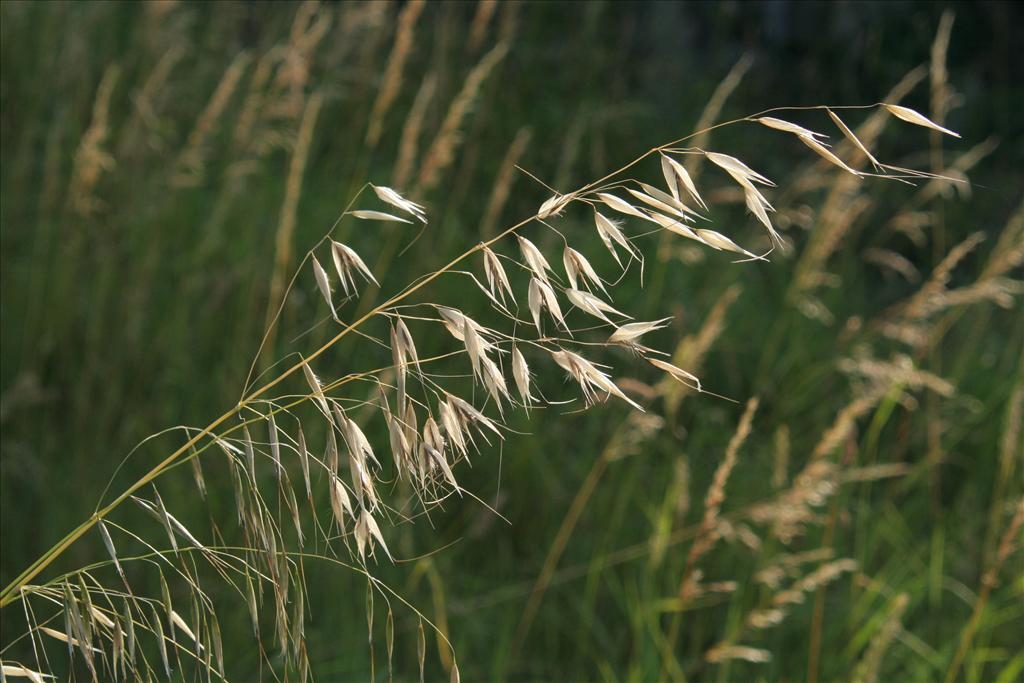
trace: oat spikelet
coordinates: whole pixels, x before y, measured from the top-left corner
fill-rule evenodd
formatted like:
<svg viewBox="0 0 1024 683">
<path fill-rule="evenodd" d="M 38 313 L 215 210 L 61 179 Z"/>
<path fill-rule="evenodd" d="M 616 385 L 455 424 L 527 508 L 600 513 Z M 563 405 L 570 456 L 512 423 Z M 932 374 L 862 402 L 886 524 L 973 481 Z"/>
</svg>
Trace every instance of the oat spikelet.
<svg viewBox="0 0 1024 683">
<path fill-rule="evenodd" d="M 315 256 L 311 256 L 316 283 L 321 293 L 328 304 L 332 315 L 335 321 L 340 323 L 333 301 L 329 276 Z"/>
<path fill-rule="evenodd" d="M 409 224 L 413 221 L 384 212 L 372 210 L 356 210 L 349 212 L 353 217 L 365 220 L 400 222 Z"/>
<path fill-rule="evenodd" d="M 706 211 L 709 209 L 701 197 L 690 174 L 684 166 L 671 157 L 662 153 L 661 158 L 663 174 L 673 195 L 677 199 L 681 199 L 679 190 L 676 183 L 681 184 L 682 188 Z"/>
<path fill-rule="evenodd" d="M 642 260 L 638 251 L 632 245 L 619 228 L 616 223 L 595 210 L 595 225 L 600 238 L 607 249 L 615 259 L 621 268 L 622 263 L 618 254 L 615 248 L 615 243 L 623 248 L 632 256 L 638 260 Z"/>
<path fill-rule="evenodd" d="M 849 142 L 855 146 L 872 164 L 876 169 L 880 169 L 881 165 L 857 136 L 831 109 L 826 108 L 827 113 Z"/>
<path fill-rule="evenodd" d="M 817 137 L 827 138 L 829 136 L 815 132 L 793 123 L 773 117 L 763 116 L 753 120 L 768 127 L 801 136 L 805 136 L 813 139 Z"/>
<path fill-rule="evenodd" d="M 371 282 L 379 287 L 379 283 L 363 260 L 352 248 L 335 241 L 331 242 L 333 260 L 344 294 L 348 296 L 356 294 L 357 290 L 354 274 L 358 272 L 367 282 Z"/>
<path fill-rule="evenodd" d="M 378 198 L 382 201 L 403 211 L 413 216 L 418 220 L 425 224 L 427 223 L 425 211 L 425 207 L 409 200 L 390 187 L 372 185 L 373 189 Z"/>
<path fill-rule="evenodd" d="M 893 115 L 902 120 L 911 124 L 928 128 L 958 138 L 962 137 L 958 133 L 943 127 L 916 111 L 907 107 L 893 104 L 882 103 L 882 106 Z"/>
<path fill-rule="evenodd" d="M 551 352 L 552 359 L 569 374 L 581 387 L 587 405 L 594 405 L 598 399 L 598 391 L 613 395 L 623 400 L 640 412 L 644 412 L 642 407 L 627 397 L 611 379 L 608 375 L 601 371 L 592 363 L 576 353 L 565 350 Z"/>
</svg>

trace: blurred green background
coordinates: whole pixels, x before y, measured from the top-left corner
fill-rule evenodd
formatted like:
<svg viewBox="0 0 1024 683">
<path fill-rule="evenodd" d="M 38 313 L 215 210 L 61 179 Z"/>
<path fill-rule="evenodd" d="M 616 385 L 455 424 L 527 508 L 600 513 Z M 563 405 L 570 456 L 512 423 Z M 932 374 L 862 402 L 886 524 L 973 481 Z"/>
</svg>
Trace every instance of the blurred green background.
<svg viewBox="0 0 1024 683">
<path fill-rule="evenodd" d="M 1024 574 L 1019 553 L 1005 557 L 990 597 L 979 600 L 983 578 L 1023 491 L 1019 418 L 1024 330 L 1016 261 L 991 278 L 1000 256 L 1020 249 L 1024 174 L 1024 15 L 1015 3 L 780 3 L 428 3 L 413 20 L 400 89 L 382 113 L 380 97 L 405 3 L 2 3 L 0 64 L 2 306 L 0 499 L 3 585 L 92 512 L 108 480 L 118 492 L 182 442 L 174 432 L 148 442 L 113 476 L 124 456 L 145 437 L 176 425 L 203 426 L 238 400 L 272 306 L 275 267 L 290 273 L 365 182 L 392 185 L 428 207 L 431 223 L 406 252 L 416 228 L 345 221 L 339 235 L 367 259 L 387 296 L 498 230 L 533 213 L 549 192 L 511 166 L 515 163 L 562 192 L 594 180 L 659 144 L 687 135 L 715 102 L 712 123 L 783 105 L 872 104 L 905 82 L 902 103 L 935 117 L 936 36 L 945 15 L 953 18 L 939 102 L 959 141 L 889 120 L 871 147 L 882 161 L 969 178 L 967 185 L 862 181 L 854 188 L 794 139 L 748 122 L 716 131 L 705 146 L 738 156 L 779 183 L 774 202 L 793 251 L 749 264 L 658 237 L 647 238 L 645 288 L 633 274 L 615 289 L 615 303 L 644 321 L 672 314 L 673 323 L 649 341 L 689 362 L 709 390 L 739 401 L 675 392 L 650 403 L 665 422 L 631 448 L 620 443 L 628 409 L 613 402 L 584 412 L 542 410 L 509 418 L 516 433 L 460 471 L 460 483 L 496 508 L 508 523 L 467 498 L 386 533 L 397 556 L 423 558 L 374 571 L 449 634 L 464 680 L 845 680 L 879 652 L 878 680 L 942 680 L 949 672 L 970 681 L 1018 681 L 1024 666 Z M 320 680 L 362 680 L 386 677 L 381 612 L 374 651 L 366 646 L 365 581 L 352 572 L 310 563 L 309 658 Z M 828 457 L 839 469 L 891 464 L 893 477 L 835 485 L 798 538 L 783 539 L 746 513 L 785 491 L 842 409 L 874 390 L 866 359 L 888 364 L 886 389 L 866 406 Z M 762 402 L 727 488 L 723 511 L 761 542 L 726 538 L 701 562 L 705 581 L 737 583 L 680 611 L 673 608 L 706 492 L 750 396 Z M 859 567 L 791 606 L 781 625 L 751 633 L 741 625 L 748 612 L 773 600 L 754 575 L 786 554 L 824 548 Z M 332 333 L 311 278 L 302 272 L 262 364 L 319 346 Z M 208 472 L 209 502 L 201 506 L 186 467 L 163 478 L 161 496 L 190 529 L 232 526 L 230 480 Z M 935 293 L 981 284 L 962 298 L 909 322 L 898 307 L 915 294 L 949 250 L 976 231 L 986 236 Z M 231 680 L 267 679 L 239 597 L 222 590 L 222 624 Z M 716 208 L 716 228 L 752 249 L 768 245 L 726 180 L 708 170 L 698 182 Z M 329 351 L 316 368 L 325 377 L 389 363 L 389 354 L 363 342 Z M 396 605 L 394 677 L 417 677 L 416 615 Z M 455 305 L 487 321 L 485 301 L 455 277 L 438 280 L 419 300 Z M 569 212 L 558 227 L 607 274 L 613 272 L 585 212 Z M 660 378 L 627 354 L 606 354 L 616 377 L 643 395 Z M 770 662 L 708 662 L 709 648 L 728 640 L 771 652 Z M 74 545 L 55 568 L 65 572 L 106 557 L 97 534 Z M 444 678 L 451 661 L 428 633 L 427 679 Z M 23 614 L 12 605 L 1 616 L 4 647 L 24 630 Z M 125 509 L 117 520 L 160 543 L 159 526 Z M 423 327 L 420 356 L 449 350 L 452 341 Z M 558 237 L 531 225 L 526 231 L 557 262 Z M 841 139 L 824 114 L 800 114 L 793 120 Z M 571 394 L 558 372 L 539 380 L 546 397 Z M 343 319 L 380 297 L 373 286 L 343 309 Z M 654 161 L 637 167 L 636 178 L 660 183 L 660 169 Z M 908 600 L 893 634 L 885 631 L 901 594 Z M 952 386 L 895 373 L 907 364 Z M 32 662 L 23 640 L 2 655 Z M 900 324 L 926 339 L 908 342 Z"/>
</svg>

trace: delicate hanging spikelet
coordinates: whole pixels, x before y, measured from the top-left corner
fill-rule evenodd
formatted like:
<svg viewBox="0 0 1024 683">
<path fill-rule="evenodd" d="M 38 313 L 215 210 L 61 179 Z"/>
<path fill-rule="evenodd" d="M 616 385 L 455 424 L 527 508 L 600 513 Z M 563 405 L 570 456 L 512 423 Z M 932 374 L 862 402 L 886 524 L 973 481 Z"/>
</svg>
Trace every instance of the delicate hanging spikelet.
<svg viewBox="0 0 1024 683">
<path fill-rule="evenodd" d="M 610 378 L 589 361 L 575 353 L 565 350 L 551 352 L 552 359 L 580 384 L 587 405 L 592 405 L 597 402 L 598 397 L 595 389 L 618 397 L 625 401 L 638 410 L 643 412 L 643 408 L 627 397 Z"/>
<path fill-rule="evenodd" d="M 697 235 L 692 228 L 684 224 L 678 219 L 652 212 L 651 216 L 655 222 L 670 231 L 680 235 L 699 242 L 704 242 Z"/>
<path fill-rule="evenodd" d="M 485 356 L 482 360 L 483 378 L 484 383 L 495 402 L 500 412 L 503 414 L 503 408 L 502 399 L 511 402 L 511 398 L 504 378 L 502 373 L 495 362 Z"/>
<path fill-rule="evenodd" d="M 603 243 L 621 268 L 622 264 L 614 245 L 617 244 L 622 247 L 634 257 L 641 261 L 640 255 L 621 231 L 615 222 L 596 211 L 595 212 L 595 225 L 599 235 Z"/>
<path fill-rule="evenodd" d="M 815 132 L 793 123 L 780 119 L 772 117 L 760 117 L 753 120 L 768 127 L 802 136 L 806 136 L 812 139 L 816 137 L 828 138 L 827 135 Z"/>
<path fill-rule="evenodd" d="M 529 240 L 518 235 L 516 235 L 524 260 L 531 271 L 540 279 L 547 283 L 547 278 L 546 271 L 552 270 L 551 266 L 537 247 Z"/>
<path fill-rule="evenodd" d="M 424 207 L 409 200 L 403 197 L 396 191 L 388 187 L 374 185 L 373 188 L 377 196 L 384 202 L 410 214 L 425 224 L 427 223 Z"/>
<path fill-rule="evenodd" d="M 858 148 L 873 165 L 876 169 L 881 168 L 881 164 L 877 160 L 853 132 L 831 109 L 826 109 L 832 120 L 844 135 L 854 146 Z"/>
<path fill-rule="evenodd" d="M 665 318 L 657 321 L 627 323 L 617 328 L 608 339 L 608 343 L 619 344 L 640 351 L 650 351 L 646 347 L 642 346 L 638 341 L 641 336 L 648 333 L 665 327 L 672 318 Z"/>
<path fill-rule="evenodd" d="M 903 106 L 883 103 L 882 106 L 893 115 L 902 120 L 912 124 L 932 129 L 957 138 L 961 137 L 958 133 L 943 127 L 914 110 Z"/>
<path fill-rule="evenodd" d="M 565 268 L 566 274 L 572 288 L 578 288 L 578 279 L 582 281 L 584 285 L 589 287 L 588 282 L 595 285 L 607 294 L 603 282 L 585 256 L 579 252 L 566 245 L 563 251 L 563 264 Z"/>
<path fill-rule="evenodd" d="M 479 433 L 482 434 L 484 428 L 492 432 L 500 438 L 503 438 L 495 422 L 486 416 L 466 401 L 454 395 L 448 394 L 446 399 L 461 425 L 464 433 L 469 433 L 467 427 L 471 425 L 476 426 Z"/>
<path fill-rule="evenodd" d="M 450 402 L 446 401 L 439 401 L 438 407 L 441 424 L 448 436 L 449 440 L 455 449 L 464 456 L 467 455 L 467 444 L 462 429 L 462 423 Z"/>
<path fill-rule="evenodd" d="M 649 184 L 641 182 L 640 185 L 644 192 L 652 198 L 670 206 L 677 210 L 673 214 L 676 215 L 680 212 L 707 220 L 707 218 L 678 199 Z M 688 216 L 682 216 L 686 220 L 693 220 Z"/>
<path fill-rule="evenodd" d="M 664 213 L 675 217 L 680 220 L 689 221 L 693 220 L 684 212 L 673 205 L 643 192 L 632 189 L 627 189 L 628 192 L 642 202 Z M 667 194 L 665 197 L 671 199 Z"/>
<path fill-rule="evenodd" d="M 331 288 L 328 275 L 315 256 L 312 256 L 312 264 L 317 285 L 328 304 L 332 315 L 335 321 L 340 322 L 334 306 L 331 292 Z"/>
<path fill-rule="evenodd" d="M 782 243 L 781 238 L 772 225 L 766 210 L 773 210 L 771 206 L 757 190 L 751 186 L 745 190 L 745 199 L 747 207 L 767 229 L 773 240 L 780 244 Z"/>
<path fill-rule="evenodd" d="M 506 294 L 515 302 L 514 295 L 506 273 L 497 255 L 488 247 L 484 246 L 482 250 L 484 257 L 484 263 L 485 273 L 489 289 L 493 299 L 495 297 L 500 297 L 502 304 L 506 305 Z"/>
<path fill-rule="evenodd" d="M 666 165 L 670 168 L 678 181 L 691 197 L 707 212 L 708 207 L 700 196 L 692 179 L 685 167 L 674 159 L 666 155 L 662 154 L 662 164 L 663 172 L 668 182 L 668 174 L 665 169 Z M 674 183 L 669 182 L 669 187 L 673 187 Z"/>
<path fill-rule="evenodd" d="M 691 383 L 695 384 L 698 391 L 702 391 L 700 380 L 694 375 L 670 363 L 657 359 L 648 357 L 647 359 L 651 364 L 669 374 L 672 378 L 685 384 Z"/>
<path fill-rule="evenodd" d="M 421 447 L 422 453 L 426 456 L 424 459 L 431 469 L 440 469 L 447 482 L 461 495 L 461 490 L 445 457 L 445 442 L 436 423 L 430 416 L 424 425 Z"/>
<path fill-rule="evenodd" d="M 608 193 L 599 192 L 595 195 L 610 208 L 620 213 L 634 216 L 646 219 L 648 217 L 638 209 L 619 197 Z"/>
<path fill-rule="evenodd" d="M 340 531 L 344 533 L 345 527 L 346 512 L 350 518 L 354 517 L 351 502 L 347 491 L 343 483 L 337 476 L 331 474 L 330 499 L 332 510 Z"/>
<path fill-rule="evenodd" d="M 493 351 L 502 352 L 489 341 L 485 335 L 493 335 L 492 331 L 480 325 L 456 309 L 443 306 L 435 306 L 441 316 L 444 325 L 451 335 L 461 342 L 465 341 L 463 330 L 464 325 L 468 322 L 480 337 L 481 350 L 488 354 Z"/>
<path fill-rule="evenodd" d="M 607 317 L 606 313 L 610 313 L 621 316 L 628 319 L 630 316 L 619 311 L 596 296 L 588 292 L 571 288 L 567 288 L 565 292 L 568 298 L 573 305 L 587 313 L 599 318 L 612 325 L 614 325 L 611 319 Z"/>
<path fill-rule="evenodd" d="M 379 287 L 379 284 L 366 264 L 356 252 L 347 246 L 332 240 L 332 254 L 336 270 L 340 279 L 344 293 L 348 296 L 357 293 L 354 277 L 354 271 L 360 273 L 367 282 L 372 282 Z"/>
<path fill-rule="evenodd" d="M 572 193 L 564 195 L 556 193 L 556 194 L 543 202 L 538 210 L 537 217 L 542 220 L 554 215 L 559 215 L 568 203 L 574 199 L 576 195 Z"/>
<path fill-rule="evenodd" d="M 821 143 L 809 136 L 799 135 L 800 140 L 806 145 L 829 162 L 854 175 L 860 177 L 862 176 L 861 172 L 854 169 L 849 166 L 837 156 Z"/>
<path fill-rule="evenodd" d="M 529 368 L 523 355 L 517 347 L 513 347 L 512 354 L 512 369 L 513 377 L 520 395 L 523 402 L 524 406 L 529 407 L 531 403 L 537 400 L 530 394 L 530 373 Z"/>
<path fill-rule="evenodd" d="M 541 335 L 540 315 L 542 308 L 547 308 L 551 316 L 571 335 L 571 332 L 566 324 L 554 291 L 547 282 L 536 278 L 531 278 L 528 296 L 528 302 L 536 327 Z"/>
<path fill-rule="evenodd" d="M 411 334 L 402 318 L 398 315 L 395 329 L 397 340 L 401 347 L 404 358 L 411 358 L 414 366 L 418 368 L 419 364 L 418 354 Z"/>
<path fill-rule="evenodd" d="M 384 212 L 372 210 L 355 210 L 350 212 L 353 217 L 366 220 L 397 222 L 412 224 L 412 221 Z"/>
<path fill-rule="evenodd" d="M 464 317 L 463 336 L 468 357 L 469 356 L 475 377 L 483 383 L 483 378 L 481 374 L 481 359 L 484 358 L 481 348 L 481 339 L 470 323 L 468 317 Z"/>
<path fill-rule="evenodd" d="M 710 152 L 705 152 L 705 156 L 713 163 L 727 172 L 737 180 L 744 179 L 750 182 L 755 182 L 774 187 L 774 183 L 762 175 L 754 171 L 737 158 L 725 154 Z"/>
<path fill-rule="evenodd" d="M 324 415 L 329 418 L 330 414 L 326 399 L 323 392 L 322 384 L 310 367 L 308 362 L 303 362 L 302 367 L 305 378 L 312 391 L 313 396 Z M 252 448 L 251 441 L 247 441 L 247 451 Z"/>
<path fill-rule="evenodd" d="M 704 242 L 713 248 L 742 254 L 751 258 L 757 258 L 756 255 L 741 247 L 724 235 L 715 231 L 706 229 L 697 229 L 696 233 Z"/>
<path fill-rule="evenodd" d="M 380 530 L 376 522 L 367 510 L 363 509 L 355 530 L 355 534 L 358 548 L 361 559 L 365 562 L 365 552 L 368 545 L 373 555 L 373 544 L 368 541 L 372 540 L 379 544 L 390 560 L 394 561 L 387 547 Z"/>
</svg>

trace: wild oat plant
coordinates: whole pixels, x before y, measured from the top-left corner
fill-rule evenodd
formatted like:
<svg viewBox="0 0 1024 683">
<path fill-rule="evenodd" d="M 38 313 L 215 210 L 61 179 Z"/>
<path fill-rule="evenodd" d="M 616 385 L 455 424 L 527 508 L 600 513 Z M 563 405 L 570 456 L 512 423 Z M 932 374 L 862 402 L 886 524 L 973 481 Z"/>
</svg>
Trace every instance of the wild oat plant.
<svg viewBox="0 0 1024 683">
<path fill-rule="evenodd" d="M 613 380 L 610 359 L 634 357 L 667 378 L 661 392 L 671 406 L 671 386 L 702 392 L 700 379 L 671 354 L 646 346 L 644 335 L 665 327 L 671 318 L 635 320 L 613 293 L 624 277 L 642 280 L 651 238 L 689 240 L 701 247 L 735 254 L 738 261 L 763 261 L 787 244 L 774 227 L 768 194 L 776 184 L 736 156 L 691 145 L 713 128 L 751 123 L 790 136 L 857 182 L 874 177 L 911 184 L 945 178 L 880 163 L 841 117 L 868 108 L 943 134 L 957 135 L 906 106 L 882 104 L 871 107 L 812 107 L 804 111 L 832 123 L 846 142 L 842 156 L 825 142 L 828 136 L 779 117 L 794 109 L 779 109 L 721 124 L 650 150 L 614 173 L 570 192 L 553 192 L 533 214 L 408 285 L 363 314 L 351 314 L 362 286 L 379 278 L 342 236 L 362 221 L 428 227 L 428 210 L 387 185 L 366 185 L 307 255 L 283 293 L 237 404 L 203 428 L 182 428 L 184 443 L 129 487 L 107 501 L 3 589 L 1 607 L 23 611 L 27 629 L 3 645 L 3 677 L 44 681 L 51 671 L 83 666 L 92 679 L 224 678 L 226 657 L 262 657 L 271 670 L 310 676 L 304 564 L 319 560 L 348 570 L 367 580 L 367 629 L 374 646 L 374 600 L 387 602 L 385 649 L 389 668 L 394 644 L 393 605 L 419 614 L 418 648 L 422 678 L 430 620 L 373 575 L 376 563 L 399 560 L 387 541 L 394 526 L 413 522 L 442 505 L 487 504 L 458 483 L 461 468 L 486 463 L 497 443 L 506 438 L 510 412 L 546 409 L 579 410 L 614 398 L 638 412 L 608 446 L 619 451 L 651 430 L 643 415 L 649 399 L 633 395 Z M 826 548 L 781 557 L 754 580 L 777 591 L 768 605 L 746 614 L 741 629 L 706 652 L 706 661 L 768 661 L 769 652 L 743 644 L 744 634 L 781 623 L 789 605 L 857 566 L 851 559 L 833 558 Z M 750 519 L 784 539 L 815 520 L 815 508 L 835 490 L 835 465 L 823 457 L 853 420 L 889 391 L 881 383 L 843 413 L 789 491 L 748 511 Z M 758 543 L 745 524 L 733 524 L 721 514 L 724 488 L 757 409 L 757 399 L 751 400 L 706 496 L 704 517 L 693 536 L 677 598 L 684 605 L 736 586 L 703 581 L 699 561 L 723 536 Z M 709 162 L 742 193 L 744 204 L 771 237 L 771 250 L 757 254 L 725 235 L 687 167 L 698 157 Z M 162 477 L 181 466 L 190 467 L 198 495 L 205 498 L 209 473 L 233 481 L 236 520 L 211 520 L 211 529 L 187 529 L 159 492 Z M 309 324 L 336 326 L 329 341 L 302 356 L 296 351 L 276 365 L 261 364 L 265 345 L 274 338 L 284 299 L 296 290 L 318 293 L 329 316 Z M 223 581 L 248 609 L 255 637 L 251 654 L 224 652 L 216 604 L 206 589 L 211 581 Z M 390 363 L 332 378 L 316 372 L 317 363 L 349 336 L 389 351 Z M 565 214 L 587 215 L 617 269 L 602 273 L 559 226 Z M 934 311 L 945 277 L 940 273 L 888 323 L 893 334 L 913 336 L 915 325 Z M 70 573 L 47 577 L 44 572 L 83 536 L 105 549 L 106 558 Z M 423 300 L 430 284 L 441 277 L 464 279 L 466 295 L 457 302 Z M 537 374 L 565 374 L 576 396 L 544 396 L 533 380 Z M 427 357 L 418 350 L 417 338 L 439 326 L 451 337 L 448 350 Z M 869 378 L 898 371 L 875 359 L 850 360 L 844 371 Z M 561 253 L 546 253 L 524 233 L 549 230 L 561 239 Z M 129 525 L 129 501 L 162 527 L 162 535 Z M 656 186 L 630 178 L 631 169 L 659 165 L 664 182 Z M 161 594 L 147 595 L 134 588 L 132 577 L 157 575 Z M 942 383 L 907 366 L 900 372 L 904 385 Z M 801 288 L 799 276 L 792 295 L 813 309 L 812 286 Z M 375 421 L 386 429 L 387 442 L 375 442 L 366 435 Z M 1004 559 L 1022 515 L 1018 512 L 1000 552 Z M 460 678 L 455 653 L 448 645 L 452 680 Z M 894 603 L 889 619 L 897 625 L 905 599 Z M 326 433 L 325 443 L 311 443 L 309 433 Z M 669 646 L 678 636 L 678 617 L 669 632 Z M 527 628 L 537 604 L 530 605 L 521 628 Z M 55 668 L 55 656 L 73 660 Z M 871 644 L 877 658 L 885 642 Z M 863 479 L 888 473 L 860 472 Z"/>
</svg>

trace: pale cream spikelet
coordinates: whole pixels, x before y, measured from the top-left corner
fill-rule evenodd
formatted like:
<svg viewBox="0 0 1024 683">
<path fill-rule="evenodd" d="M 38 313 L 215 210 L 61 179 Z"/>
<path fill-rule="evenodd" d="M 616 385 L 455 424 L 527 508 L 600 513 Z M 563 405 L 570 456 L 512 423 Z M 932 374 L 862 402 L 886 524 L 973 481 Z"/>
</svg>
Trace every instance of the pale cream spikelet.
<svg viewBox="0 0 1024 683">
<path fill-rule="evenodd" d="M 675 206 L 649 194 L 630 188 L 626 191 L 642 202 L 665 214 L 672 216 L 684 221 L 693 221 L 685 212 Z"/>
<path fill-rule="evenodd" d="M 348 296 L 355 294 L 357 290 L 353 273 L 357 272 L 368 282 L 372 282 L 379 287 L 380 285 L 362 258 L 351 248 L 336 241 L 332 241 L 332 255 L 335 267 L 342 285 L 343 292 Z"/>
<path fill-rule="evenodd" d="M 552 270 L 551 266 L 537 247 L 529 240 L 521 236 L 516 235 L 525 263 L 535 276 L 546 283 L 547 281 L 547 272 Z"/>
<path fill-rule="evenodd" d="M 511 398 L 503 375 L 500 369 L 494 361 L 484 356 L 481 363 L 483 374 L 483 382 L 497 405 L 499 412 L 503 414 L 503 408 L 502 399 L 511 402 Z"/>
<path fill-rule="evenodd" d="M 315 256 L 311 256 L 313 268 L 317 286 L 327 303 L 331 311 L 332 316 L 336 322 L 340 322 L 333 301 L 329 276 Z"/>
<path fill-rule="evenodd" d="M 627 397 L 611 379 L 588 360 L 573 352 L 563 349 L 551 352 L 552 359 L 570 375 L 580 386 L 587 405 L 593 405 L 598 401 L 598 396 L 595 390 L 616 396 L 643 413 L 643 408 Z"/>
<path fill-rule="evenodd" d="M 554 215 L 560 215 L 569 202 L 576 198 L 575 192 L 563 195 L 557 193 L 543 202 L 537 213 L 537 217 L 542 220 Z"/>
<path fill-rule="evenodd" d="M 463 425 L 454 408 L 449 401 L 439 401 L 438 406 L 439 417 L 443 428 L 454 449 L 464 456 L 468 456 L 468 445 L 463 430 Z"/>
<path fill-rule="evenodd" d="M 515 298 L 507 275 L 498 257 L 489 247 L 485 246 L 481 249 L 484 257 L 484 268 L 489 290 L 493 298 L 497 297 L 501 299 L 502 305 L 506 304 L 506 294 L 515 303 Z"/>
<path fill-rule="evenodd" d="M 882 103 L 882 106 L 894 116 L 904 121 L 912 124 L 932 129 L 957 138 L 961 137 L 958 133 L 943 127 L 916 111 L 907 107 L 891 104 Z"/>
<path fill-rule="evenodd" d="M 800 136 L 806 136 L 814 139 L 817 137 L 827 138 L 827 135 L 813 131 L 793 123 L 773 117 L 763 116 L 752 120 L 768 127 Z"/>
<path fill-rule="evenodd" d="M 583 254 L 566 245 L 563 251 L 563 263 L 567 277 L 572 288 L 578 288 L 578 281 L 583 283 L 589 290 L 588 282 L 596 286 L 607 295 L 603 282 L 593 267 Z"/>
<path fill-rule="evenodd" d="M 645 219 L 649 219 L 646 215 L 638 209 L 624 200 L 609 193 L 599 192 L 595 194 L 603 203 L 613 210 L 626 215 L 630 215 Z"/>
<path fill-rule="evenodd" d="M 554 291 L 547 282 L 536 278 L 531 278 L 528 295 L 528 304 L 538 332 L 542 334 L 542 330 L 540 322 L 540 315 L 543 308 L 547 308 L 550 315 L 557 322 L 571 335 L 571 332 L 565 322 L 563 314 Z"/>
<path fill-rule="evenodd" d="M 472 437 L 467 427 L 475 426 L 479 434 L 485 437 L 484 429 L 491 431 L 500 438 L 504 438 L 495 422 L 482 413 L 465 400 L 448 393 L 447 399 L 462 428 L 463 432 Z"/>
<path fill-rule="evenodd" d="M 855 146 L 872 164 L 877 169 L 881 169 L 881 165 L 862 142 L 848 126 L 831 109 L 826 108 L 827 113 L 849 142 Z"/>
<path fill-rule="evenodd" d="M 359 519 L 356 524 L 354 532 L 360 558 L 364 563 L 367 548 L 369 548 L 371 556 L 373 555 L 373 542 L 376 542 L 384 551 L 388 558 L 394 561 L 380 531 L 379 527 L 369 511 L 364 508 L 361 512 Z"/>
<path fill-rule="evenodd" d="M 652 198 L 674 208 L 676 216 L 680 212 L 707 220 L 707 218 L 687 205 L 680 199 L 670 195 L 655 187 L 646 183 L 640 182 L 639 184 L 643 191 Z M 683 217 L 687 220 L 692 220 L 688 217 Z"/>
<path fill-rule="evenodd" d="M 619 344 L 638 351 L 647 352 L 651 350 L 639 343 L 639 338 L 648 333 L 666 327 L 668 323 L 673 318 L 669 317 L 660 320 L 628 323 L 622 325 L 617 328 L 608 339 L 608 342 L 612 344 Z"/>
<path fill-rule="evenodd" d="M 616 223 L 599 212 L 595 211 L 595 225 L 600 238 L 607 249 L 613 256 L 621 268 L 622 263 L 615 247 L 615 243 L 623 248 L 632 256 L 638 260 L 642 260 L 641 256 L 621 231 Z"/>
<path fill-rule="evenodd" d="M 661 156 L 663 173 L 670 188 L 674 187 L 675 183 L 669 181 L 669 173 L 666 167 L 670 170 L 678 182 L 697 203 L 706 211 L 709 209 L 701 197 L 691 176 L 684 166 L 668 155 L 662 154 Z M 677 189 L 673 194 L 679 193 Z"/>
<path fill-rule="evenodd" d="M 737 158 L 729 155 L 713 152 L 705 152 L 705 156 L 710 161 L 724 170 L 730 175 L 734 177 L 738 182 L 743 179 L 749 182 L 754 182 L 769 186 L 776 186 L 773 182 L 764 176 L 758 173 Z"/>
<path fill-rule="evenodd" d="M 862 177 L 862 173 L 852 168 L 820 142 L 816 140 L 808 135 L 798 135 L 799 139 L 806 145 L 830 163 L 858 177 Z"/>
<path fill-rule="evenodd" d="M 311 368 L 308 362 L 303 362 L 302 367 L 305 378 L 311 390 L 314 398 L 325 417 L 330 418 L 330 413 L 324 393 L 322 384 Z M 252 448 L 251 439 L 246 438 L 246 442 L 247 456 Z"/>
<path fill-rule="evenodd" d="M 759 258 L 755 254 L 741 247 L 724 235 L 713 230 L 707 229 L 696 229 L 695 232 L 703 242 L 715 249 L 729 251 L 741 254 L 754 259 Z"/>
<path fill-rule="evenodd" d="M 410 220 L 384 212 L 373 210 L 354 210 L 349 212 L 353 217 L 364 220 L 394 222 L 398 222 L 412 224 Z"/>
<path fill-rule="evenodd" d="M 483 356 L 481 349 L 481 340 L 479 335 L 470 323 L 468 317 L 465 317 L 463 321 L 463 335 L 465 347 L 473 369 L 474 376 L 483 383 L 483 377 L 481 373 L 481 360 Z"/>
<path fill-rule="evenodd" d="M 694 375 L 670 363 L 654 358 L 647 357 L 648 362 L 666 373 L 675 380 L 687 385 L 695 384 L 698 391 L 702 391 L 700 380 Z"/>
<path fill-rule="evenodd" d="M 524 406 L 528 407 L 537 400 L 531 395 L 530 388 L 530 373 L 528 365 L 523 354 L 519 351 L 518 347 L 513 347 L 512 352 L 512 375 Z"/>
<path fill-rule="evenodd" d="M 380 186 L 372 185 L 373 189 L 375 193 L 382 201 L 403 211 L 410 214 L 423 223 L 427 223 L 425 211 L 425 207 L 415 203 L 405 198 L 393 189 L 385 186 Z"/>
<path fill-rule="evenodd" d="M 608 323 L 614 325 L 613 321 L 605 314 L 609 313 L 629 319 L 631 317 L 616 309 L 596 296 L 588 292 L 571 288 L 567 288 L 565 291 L 567 297 L 572 304 L 579 309 Z"/>
<path fill-rule="evenodd" d="M 650 215 L 658 225 L 674 233 L 701 243 L 705 243 L 697 234 L 694 229 L 686 225 L 679 220 L 675 218 L 656 213 L 651 213 Z"/>
</svg>

